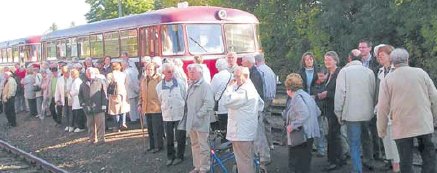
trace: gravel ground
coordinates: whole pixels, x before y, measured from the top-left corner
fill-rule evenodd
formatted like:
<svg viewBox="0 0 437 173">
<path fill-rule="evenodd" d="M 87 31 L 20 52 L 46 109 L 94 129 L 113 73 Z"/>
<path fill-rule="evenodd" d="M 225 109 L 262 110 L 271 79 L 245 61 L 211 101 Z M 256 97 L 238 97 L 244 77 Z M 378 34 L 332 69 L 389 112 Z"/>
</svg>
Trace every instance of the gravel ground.
<svg viewBox="0 0 437 173">
<path fill-rule="evenodd" d="M 165 166 L 166 158 L 166 154 L 165 150 L 155 154 L 144 152 L 147 147 L 144 143 L 148 144 L 146 132 L 146 138 L 142 137 L 142 131 L 139 124 L 129 124 L 129 129 L 125 131 L 115 133 L 107 132 L 106 135 L 107 142 L 100 145 L 90 145 L 87 141 L 86 132 L 76 133 L 63 132 L 64 127 L 56 126 L 51 117 L 47 117 L 43 120 L 31 117 L 25 113 L 17 114 L 17 120 L 18 126 L 14 128 L 7 128 L 5 114 L 0 114 L 0 138 L 1 138 L 22 149 L 46 160 L 60 167 L 72 172 L 144 172 L 151 173 L 155 172 L 176 173 L 184 173 L 189 172 L 192 168 L 191 152 L 189 144 L 186 146 L 185 161 L 181 164 L 169 167 Z M 269 172 L 280 173 L 287 172 L 288 151 L 286 147 L 277 145 L 272 152 L 272 158 L 273 162 L 268 167 Z M 321 172 L 326 165 L 326 158 L 313 157 L 312 168 L 312 172 Z M 349 164 L 342 169 L 334 172 L 350 172 L 350 161 Z M 281 134 L 276 133 L 274 138 L 279 139 Z M 374 171 L 377 172 L 385 172 L 383 171 Z"/>
</svg>

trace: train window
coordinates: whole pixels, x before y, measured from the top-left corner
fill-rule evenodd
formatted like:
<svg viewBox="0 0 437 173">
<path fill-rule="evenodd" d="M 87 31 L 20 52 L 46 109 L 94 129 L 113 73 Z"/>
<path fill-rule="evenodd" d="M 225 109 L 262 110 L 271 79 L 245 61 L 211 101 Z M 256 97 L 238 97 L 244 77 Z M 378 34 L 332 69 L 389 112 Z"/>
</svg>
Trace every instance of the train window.
<svg viewBox="0 0 437 173">
<path fill-rule="evenodd" d="M 7 57 L 6 50 L 7 49 L 1 49 L 1 62 L 6 62 Z"/>
<path fill-rule="evenodd" d="M 13 50 L 13 62 L 19 62 L 19 48 L 17 47 L 13 47 L 12 52 Z"/>
<path fill-rule="evenodd" d="M 162 54 L 165 55 L 174 55 L 183 54 L 185 50 L 184 43 L 183 32 L 182 25 L 178 24 L 180 25 L 162 25 L 161 31 L 162 39 Z"/>
<path fill-rule="evenodd" d="M 110 32 L 104 34 L 104 50 L 105 56 L 118 57 L 119 57 L 120 50 L 119 43 L 119 33 L 117 32 Z"/>
<path fill-rule="evenodd" d="M 56 60 L 56 47 L 55 42 L 48 42 L 50 43 L 46 43 L 47 61 L 48 60 Z"/>
<path fill-rule="evenodd" d="M 128 30 L 120 31 L 121 53 L 122 52 L 128 52 L 129 56 L 130 57 L 134 57 L 138 56 L 138 45 L 137 30 L 135 29 L 131 29 L 133 30 Z"/>
<path fill-rule="evenodd" d="M 227 46 L 228 51 L 231 51 L 239 53 L 252 52 L 254 52 L 256 48 L 255 46 L 255 42 L 254 29 L 252 24 L 225 24 L 224 27 Z"/>
<path fill-rule="evenodd" d="M 57 43 L 56 48 L 57 46 L 57 57 L 61 59 L 65 59 L 66 57 L 66 41 L 64 40 L 58 40 Z"/>
<path fill-rule="evenodd" d="M 7 56 L 8 54 L 7 62 L 13 62 L 13 57 L 12 54 L 13 56 L 12 49 L 13 48 L 7 48 Z"/>
<path fill-rule="evenodd" d="M 206 54 L 223 53 L 224 51 L 223 41 L 222 36 L 221 25 L 219 24 L 190 24 L 186 26 L 187 32 L 187 37 L 188 42 L 189 50 L 191 54 Z"/>
<path fill-rule="evenodd" d="M 98 34 L 96 35 L 91 35 L 90 38 L 90 43 L 91 57 L 96 58 L 103 58 L 103 38 L 102 34 Z"/>
<path fill-rule="evenodd" d="M 71 50 L 70 51 L 71 53 L 69 57 L 73 58 L 74 57 L 78 57 L 78 48 L 76 38 L 70 38 L 70 41 L 69 42 L 71 46 Z"/>
<path fill-rule="evenodd" d="M 79 37 L 77 42 L 79 58 L 84 59 L 88 57 L 90 57 L 90 50 L 89 37 L 87 36 L 83 36 L 85 37 Z"/>
<path fill-rule="evenodd" d="M 140 39 L 142 50 L 141 48 L 142 54 L 142 55 L 146 56 L 150 56 L 152 57 L 157 55 L 158 51 L 158 40 L 157 27 L 155 26 L 149 26 L 151 27 L 141 28 L 140 33 L 141 39 Z"/>
<path fill-rule="evenodd" d="M 29 48 L 29 55 L 31 59 L 31 61 L 39 61 L 40 55 L 40 51 L 41 45 L 37 44 L 35 45 L 30 45 Z"/>
</svg>

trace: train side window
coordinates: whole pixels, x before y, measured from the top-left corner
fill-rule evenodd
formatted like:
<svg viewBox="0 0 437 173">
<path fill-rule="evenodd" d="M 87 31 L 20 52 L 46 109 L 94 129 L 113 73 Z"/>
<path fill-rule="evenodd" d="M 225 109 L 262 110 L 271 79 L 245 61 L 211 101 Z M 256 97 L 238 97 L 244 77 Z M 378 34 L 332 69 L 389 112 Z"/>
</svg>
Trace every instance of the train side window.
<svg viewBox="0 0 437 173">
<path fill-rule="evenodd" d="M 95 35 L 91 35 L 90 38 L 90 43 L 91 57 L 96 58 L 102 58 L 103 56 L 103 38 L 102 34 L 97 34 Z"/>
<path fill-rule="evenodd" d="M 76 38 L 70 38 L 70 42 L 69 42 L 71 47 L 70 54 L 71 52 L 70 56 L 71 58 L 76 57 L 78 57 L 78 48 Z"/>
<path fill-rule="evenodd" d="M 17 47 L 13 47 L 12 52 L 13 50 L 13 61 L 11 62 L 19 62 L 19 48 Z"/>
<path fill-rule="evenodd" d="M 2 60 L 4 60 L 6 53 L 5 54 L 5 49 L 1 49 L 1 53 L 0 51 L 1 55 L 0 59 L 1 57 L 0 61 L 1 63 L 5 62 Z"/>
<path fill-rule="evenodd" d="M 157 56 L 158 54 L 158 38 L 157 27 L 155 26 L 151 26 L 149 27 L 141 28 L 140 33 L 140 38 L 142 55 L 145 56 L 151 56 L 149 57 Z"/>
<path fill-rule="evenodd" d="M 65 59 L 66 55 L 66 43 L 64 39 L 62 40 L 58 40 L 57 43 L 56 48 L 57 46 L 56 51 L 57 49 L 57 54 L 56 54 L 59 59 Z"/>
<path fill-rule="evenodd" d="M 182 25 L 178 24 L 179 25 L 162 25 L 161 29 L 162 43 L 162 54 L 165 55 L 178 55 L 183 54 L 185 50 L 183 33 L 183 29 Z"/>
<path fill-rule="evenodd" d="M 90 57 L 90 50 L 89 37 L 87 36 L 82 36 L 84 37 L 79 37 L 77 42 L 79 58 L 84 59 L 88 57 Z"/>
<path fill-rule="evenodd" d="M 120 52 L 119 41 L 119 34 L 116 30 L 115 32 L 111 32 L 107 33 L 104 34 L 104 50 L 105 56 L 115 57 L 119 57 Z"/>
<path fill-rule="evenodd" d="M 56 60 L 56 47 L 55 42 L 48 42 L 50 43 L 46 43 L 46 49 L 45 47 L 47 54 L 47 60 Z"/>
<path fill-rule="evenodd" d="M 7 62 L 13 62 L 13 58 L 12 54 L 13 56 L 12 49 L 13 48 L 7 48 L 7 53 L 8 59 L 7 57 Z"/>
<path fill-rule="evenodd" d="M 138 55 L 138 43 L 137 30 L 135 29 L 131 29 L 133 30 L 126 30 L 120 31 L 120 38 L 121 48 L 121 52 L 128 52 L 130 58 L 131 57 L 137 57 Z"/>
</svg>

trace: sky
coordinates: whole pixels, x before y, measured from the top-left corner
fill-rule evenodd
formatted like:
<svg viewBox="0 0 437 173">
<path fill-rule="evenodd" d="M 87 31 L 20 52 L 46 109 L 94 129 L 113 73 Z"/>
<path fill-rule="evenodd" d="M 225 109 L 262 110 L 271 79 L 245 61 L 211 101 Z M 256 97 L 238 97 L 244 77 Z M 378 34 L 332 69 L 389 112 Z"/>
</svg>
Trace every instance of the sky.
<svg viewBox="0 0 437 173">
<path fill-rule="evenodd" d="M 56 23 L 59 29 L 69 28 L 72 22 L 74 22 L 76 26 L 87 23 L 84 15 L 89 11 L 90 7 L 84 0 L 0 0 L 1 7 L 0 10 L 0 42 L 10 40 L 36 35 L 42 35 L 47 32 L 52 24 Z"/>
</svg>

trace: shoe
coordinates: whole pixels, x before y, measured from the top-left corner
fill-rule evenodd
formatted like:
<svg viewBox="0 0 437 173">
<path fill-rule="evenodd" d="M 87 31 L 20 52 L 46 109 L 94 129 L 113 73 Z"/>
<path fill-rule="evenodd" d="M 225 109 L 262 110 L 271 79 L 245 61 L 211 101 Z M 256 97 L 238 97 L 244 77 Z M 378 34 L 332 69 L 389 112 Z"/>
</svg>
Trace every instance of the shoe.
<svg viewBox="0 0 437 173">
<path fill-rule="evenodd" d="M 168 166 L 172 165 L 174 160 L 172 159 L 168 160 L 167 159 L 166 166 Z"/>
<path fill-rule="evenodd" d="M 149 148 L 145 151 L 149 152 L 155 150 L 155 148 Z"/>
<path fill-rule="evenodd" d="M 339 168 L 339 166 L 335 164 L 332 164 L 328 165 L 325 169 L 326 171 L 330 171 L 335 170 Z"/>
<path fill-rule="evenodd" d="M 179 164 L 183 162 L 183 159 L 178 158 L 173 161 L 173 165 L 175 165 Z"/>
<path fill-rule="evenodd" d="M 368 169 L 369 171 L 373 171 L 374 169 L 374 168 L 373 164 L 369 161 L 370 162 L 364 162 L 362 163 L 363 167 Z"/>
<path fill-rule="evenodd" d="M 159 149 L 155 149 L 151 152 L 153 153 L 157 153 L 161 151 L 163 149 L 161 148 L 157 148 Z"/>
<path fill-rule="evenodd" d="M 199 173 L 201 171 L 194 169 L 189 172 L 190 173 Z"/>
<path fill-rule="evenodd" d="M 316 156 L 320 158 L 326 157 L 325 156 L 325 154 L 318 153 Z"/>
<path fill-rule="evenodd" d="M 37 118 L 38 118 L 42 115 L 37 114 L 39 115 L 34 116 Z"/>
<path fill-rule="evenodd" d="M 74 128 L 72 127 L 68 127 L 68 132 L 73 132 L 74 130 Z"/>
<path fill-rule="evenodd" d="M 76 133 L 82 132 L 86 130 L 85 129 L 81 129 L 77 128 L 73 131 Z"/>
<path fill-rule="evenodd" d="M 65 127 L 64 131 L 66 131 L 66 133 L 69 129 L 68 125 L 67 127 Z"/>
<path fill-rule="evenodd" d="M 272 150 L 274 150 L 274 145 L 271 145 L 270 148 Z"/>
</svg>

